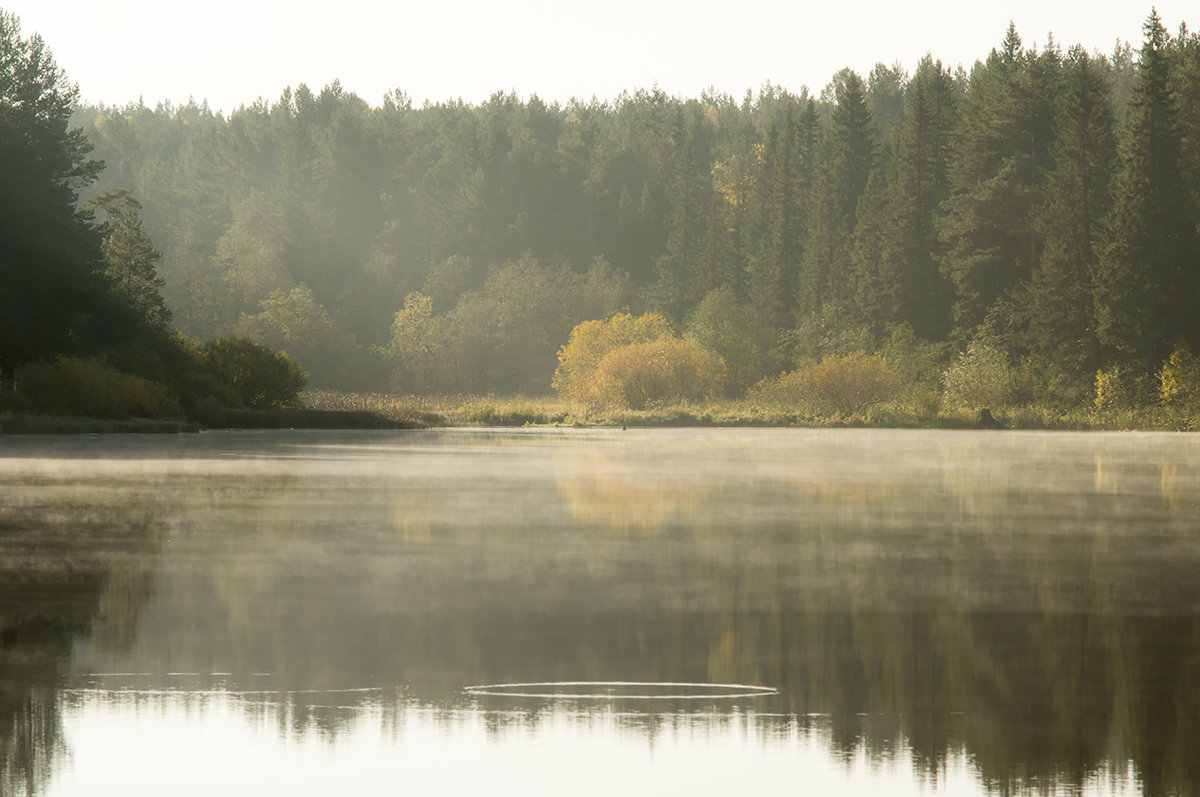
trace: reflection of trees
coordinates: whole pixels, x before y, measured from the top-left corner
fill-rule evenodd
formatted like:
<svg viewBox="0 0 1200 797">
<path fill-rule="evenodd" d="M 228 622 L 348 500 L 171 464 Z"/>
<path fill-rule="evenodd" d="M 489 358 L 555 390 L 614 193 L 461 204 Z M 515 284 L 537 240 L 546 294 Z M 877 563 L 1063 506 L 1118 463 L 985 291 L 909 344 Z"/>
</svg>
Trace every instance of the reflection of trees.
<svg viewBox="0 0 1200 797">
<path fill-rule="evenodd" d="M 68 503 L 51 480 L 40 490 L 17 489 L 4 480 L 0 488 L 10 499 L 5 520 L 0 523 L 0 794 L 35 794 L 42 790 L 64 751 L 62 732 L 63 661 L 69 661 L 75 641 L 96 631 L 107 646 L 129 644 L 138 615 L 152 592 L 152 576 L 144 557 L 152 549 L 156 535 L 150 521 L 125 507 L 117 518 L 93 502 L 100 496 L 93 494 Z"/>
<path fill-rule="evenodd" d="M 5 568 L 0 568 L 0 581 L 5 584 L 3 599 L 0 603 L 0 792 L 16 795 L 37 793 L 50 776 L 53 764 L 62 754 L 61 714 L 57 689 L 59 684 L 58 659 L 68 653 L 72 638 L 86 628 L 100 587 L 99 579 L 25 580 Z M 52 591 L 50 601 L 40 601 L 33 595 L 47 588 Z M 0 533 L 7 538 L 11 529 L 0 526 Z"/>
<path fill-rule="evenodd" d="M 707 613 L 710 675 L 715 680 L 746 680 L 782 687 L 788 711 L 829 713 L 833 744 L 848 752 L 862 744 L 894 753 L 896 744 L 910 744 L 919 765 L 936 775 L 950 752 L 964 748 L 996 791 L 1079 783 L 1101 771 L 1121 771 L 1132 760 L 1148 793 L 1189 792 L 1200 783 L 1190 744 L 1197 738 L 1200 588 L 1192 575 L 1198 562 L 1196 479 L 1193 452 L 1158 448 L 1148 462 L 1134 443 L 1048 435 L 1039 440 L 956 436 L 926 437 L 927 450 L 880 449 L 900 460 L 871 469 L 862 451 L 827 451 L 763 476 L 777 484 L 758 497 L 764 479 L 741 479 L 735 467 L 723 485 L 673 497 L 677 527 L 688 528 L 722 606 Z M 594 454 L 600 461 L 580 472 L 602 475 L 590 496 L 577 472 L 564 494 L 574 507 L 603 506 L 626 486 L 642 485 L 637 454 L 625 448 Z M 730 479 L 753 504 L 777 505 L 784 494 L 792 515 L 730 526 L 723 502 L 730 499 Z M 687 578 L 664 560 L 658 579 Z M 864 724 L 860 715 L 892 717 L 896 725 Z M 1104 453 L 1089 471 L 1091 444 Z M 620 481 L 605 483 L 605 471 L 621 473 Z M 636 517 L 622 516 L 620 528 L 636 525 Z M 575 513 L 598 521 L 599 511 Z"/>
<path fill-rule="evenodd" d="M 783 692 L 749 704 L 789 725 L 814 714 L 835 751 L 886 757 L 910 752 L 931 782 L 965 756 L 998 794 L 1076 785 L 1133 761 L 1147 794 L 1196 791 L 1200 776 L 1189 745 L 1200 735 L 1200 658 L 1196 458 L 1183 437 L 1149 447 L 1138 437 L 849 433 L 635 433 L 571 437 L 472 434 L 469 454 L 436 436 L 404 437 L 430 446 L 409 456 L 336 449 L 332 462 L 266 461 L 260 471 L 232 466 L 171 475 L 170 534 L 152 576 L 123 559 L 84 590 L 73 632 L 61 631 L 47 661 L 69 649 L 72 635 L 91 627 L 91 644 L 75 646 L 75 660 L 147 671 L 231 672 L 230 684 L 254 684 L 254 673 L 268 673 L 282 731 L 339 734 L 347 718 L 299 690 L 366 686 L 402 690 L 408 699 L 449 709 L 476 704 L 459 690 L 469 683 L 560 680 L 717 681 L 767 684 Z M 733 719 L 746 703 L 714 703 L 703 710 Z M 657 722 L 694 707 L 663 707 Z M 495 722 L 521 722 L 520 714 L 502 713 Z"/>
</svg>

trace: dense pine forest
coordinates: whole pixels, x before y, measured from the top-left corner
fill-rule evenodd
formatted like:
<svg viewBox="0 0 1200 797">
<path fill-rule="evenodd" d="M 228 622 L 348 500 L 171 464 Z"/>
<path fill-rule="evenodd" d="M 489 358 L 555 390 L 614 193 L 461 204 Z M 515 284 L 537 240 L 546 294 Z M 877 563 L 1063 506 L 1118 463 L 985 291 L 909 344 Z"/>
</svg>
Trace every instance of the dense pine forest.
<svg viewBox="0 0 1200 797">
<path fill-rule="evenodd" d="M 481 105 L 447 102 L 417 107 L 399 90 L 374 106 L 335 83 L 315 92 L 302 85 L 224 116 L 195 101 L 183 106 L 80 107 L 70 95 L 54 113 L 73 115 L 62 145 L 77 155 L 54 178 L 75 185 L 90 228 L 131 231 L 141 246 L 139 315 L 197 341 L 249 340 L 286 353 L 308 373 L 310 386 L 406 393 L 550 394 L 559 358 L 578 324 L 625 314 L 665 322 L 669 334 L 697 343 L 724 368 L 710 371 L 725 396 L 765 395 L 795 374 L 840 357 L 881 369 L 911 392 L 953 393 L 973 405 L 1116 406 L 1200 399 L 1200 311 L 1200 37 L 1183 27 L 1173 35 L 1152 11 L 1139 49 L 1126 44 L 1105 55 L 1054 43 L 1027 47 L 1014 27 L 968 71 L 925 56 L 912 72 L 880 64 L 866 77 L 844 69 L 817 96 L 766 85 L 756 95 L 680 98 L 645 89 L 612 100 L 555 104 L 499 93 Z M 5 338 L 33 333 L 42 346 L 3 354 L 0 369 L 48 357 L 84 332 L 69 321 L 84 296 L 25 276 L 5 262 Z M 18 91 L 5 89 L 0 105 L 10 130 L 23 109 Z M 4 202 L 29 206 L 33 193 L 7 177 Z M 65 246 L 71 237 L 48 227 L 35 234 Z M 103 255 L 62 253 L 80 263 L 104 263 Z M 5 135 L 5 163 L 24 163 Z"/>
</svg>

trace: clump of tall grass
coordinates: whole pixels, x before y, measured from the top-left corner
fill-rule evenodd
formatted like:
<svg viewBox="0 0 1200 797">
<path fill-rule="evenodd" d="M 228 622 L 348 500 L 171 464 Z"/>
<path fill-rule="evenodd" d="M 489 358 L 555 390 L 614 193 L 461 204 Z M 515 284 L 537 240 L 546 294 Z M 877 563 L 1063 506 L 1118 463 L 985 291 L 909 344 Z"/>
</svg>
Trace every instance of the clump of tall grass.
<svg viewBox="0 0 1200 797">
<path fill-rule="evenodd" d="M 415 427 L 432 427 L 448 425 L 446 418 L 422 399 L 378 393 L 359 393 L 328 390 L 308 390 L 300 394 L 300 400 L 303 407 L 310 409 L 338 412 L 372 413 L 388 420 Z"/>
<path fill-rule="evenodd" d="M 474 396 L 460 397 L 455 406 L 448 401 L 440 412 L 451 422 L 466 425 L 499 426 L 556 425 L 564 424 L 571 415 L 570 405 L 551 398 L 542 399 L 519 396 L 509 397 L 486 397 Z"/>
</svg>

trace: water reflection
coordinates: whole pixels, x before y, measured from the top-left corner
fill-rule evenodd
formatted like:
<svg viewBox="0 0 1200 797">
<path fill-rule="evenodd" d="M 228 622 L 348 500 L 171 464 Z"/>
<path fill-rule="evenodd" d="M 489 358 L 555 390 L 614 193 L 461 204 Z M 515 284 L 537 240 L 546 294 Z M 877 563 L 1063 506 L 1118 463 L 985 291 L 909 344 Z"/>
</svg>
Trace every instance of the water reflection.
<svg viewBox="0 0 1200 797">
<path fill-rule="evenodd" d="M 80 794 L 110 771 L 125 793 L 162 793 L 144 764 L 150 751 L 184 773 L 231 754 L 244 773 L 195 792 L 251 793 L 271 769 L 309 794 L 335 769 L 379 775 L 401 757 L 414 770 L 443 768 L 443 792 L 462 793 L 476 783 L 451 762 L 479 755 L 526 792 L 611 791 L 624 765 L 666 791 L 775 788 L 878 793 L 1188 793 L 1200 790 L 1200 766 L 1191 754 L 1200 724 L 1200 484 L 1200 439 L 1186 435 L 1061 435 L 885 432 L 581 431 L 330 434 L 326 433 L 218 434 L 156 440 L 121 438 L 0 440 L 0 701 L 4 793 Z M 745 699 L 606 704 L 468 693 L 465 685 L 552 681 L 698 682 L 768 685 L 779 692 Z M 564 785 L 571 766 L 591 768 L 591 782 Z M 356 779 L 349 792 L 395 791 L 384 789 Z M 325 760 L 330 773 L 292 758 Z"/>
</svg>

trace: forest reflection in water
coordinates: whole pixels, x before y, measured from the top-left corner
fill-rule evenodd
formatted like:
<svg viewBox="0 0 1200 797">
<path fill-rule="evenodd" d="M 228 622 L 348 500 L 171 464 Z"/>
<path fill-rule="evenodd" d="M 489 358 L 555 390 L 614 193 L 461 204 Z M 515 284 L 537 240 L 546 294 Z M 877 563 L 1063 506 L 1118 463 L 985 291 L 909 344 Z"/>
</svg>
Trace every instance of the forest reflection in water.
<svg viewBox="0 0 1200 797">
<path fill-rule="evenodd" d="M 1200 791 L 1200 765 L 1192 755 L 1200 726 L 1200 439 L 1193 435 L 966 433 L 853 430 L 483 430 L 381 434 L 227 433 L 169 438 L 0 438 L 0 744 L 4 793 L 94 794 L 78 779 L 114 769 L 125 793 L 153 793 L 165 773 L 206 772 L 225 793 L 252 793 L 260 779 L 297 777 L 296 793 L 323 793 L 322 778 L 385 771 L 407 761 L 407 777 L 441 770 L 445 791 L 472 788 L 454 761 L 471 756 L 508 786 L 559 791 L 572 767 L 590 767 L 589 789 L 610 790 L 631 766 L 649 784 L 697 777 L 693 792 L 819 784 L 825 793 L 906 792 L 981 793 L 1110 791 L 1167 795 Z M 618 681 L 764 684 L 779 694 L 729 700 L 600 703 L 469 694 L 472 683 Z"/>
</svg>

